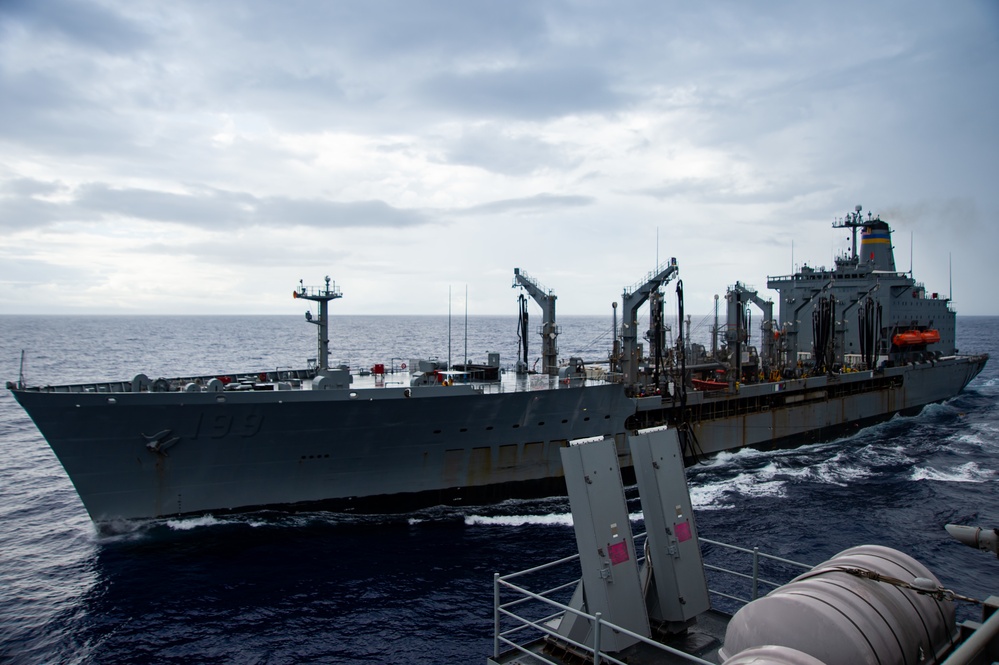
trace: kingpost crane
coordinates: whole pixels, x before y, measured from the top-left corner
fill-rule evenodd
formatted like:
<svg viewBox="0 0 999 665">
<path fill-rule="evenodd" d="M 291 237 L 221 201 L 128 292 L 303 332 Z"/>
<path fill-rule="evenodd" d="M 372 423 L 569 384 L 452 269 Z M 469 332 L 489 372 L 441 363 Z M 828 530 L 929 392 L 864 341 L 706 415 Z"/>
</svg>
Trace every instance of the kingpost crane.
<svg viewBox="0 0 999 665">
<path fill-rule="evenodd" d="M 542 339 L 543 365 L 543 372 L 553 377 L 558 375 L 558 360 L 557 337 L 560 331 L 556 324 L 555 311 L 556 296 L 551 290 L 547 290 L 536 280 L 522 272 L 519 268 L 514 268 L 514 287 L 522 287 L 543 310 L 543 320 L 540 332 Z"/>
<path fill-rule="evenodd" d="M 769 374 L 770 369 L 777 363 L 774 333 L 773 308 L 773 300 L 763 300 L 756 291 L 737 281 L 734 286 L 729 287 L 727 295 L 728 307 L 727 318 L 726 341 L 734 350 L 733 367 L 734 371 L 732 381 L 740 381 L 742 344 L 748 342 L 750 331 L 743 329 L 743 302 L 751 302 L 759 308 L 764 316 L 761 326 L 762 335 L 762 355 L 765 373 Z"/>
<path fill-rule="evenodd" d="M 638 347 L 638 322 L 637 317 L 638 309 L 650 298 L 651 294 L 667 284 L 674 277 L 679 273 L 675 256 L 668 263 L 664 263 L 658 267 L 656 272 L 649 274 L 645 282 L 625 289 L 622 298 L 623 319 L 621 368 L 624 381 L 627 386 L 633 386 L 637 383 L 639 358 Z"/>
</svg>

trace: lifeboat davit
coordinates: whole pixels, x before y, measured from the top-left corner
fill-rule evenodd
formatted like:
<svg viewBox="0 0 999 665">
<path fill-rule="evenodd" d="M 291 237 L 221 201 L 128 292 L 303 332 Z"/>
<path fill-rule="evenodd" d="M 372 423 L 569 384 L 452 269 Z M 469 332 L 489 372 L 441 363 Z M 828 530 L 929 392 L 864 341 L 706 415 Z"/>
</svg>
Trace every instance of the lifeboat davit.
<svg viewBox="0 0 999 665">
<path fill-rule="evenodd" d="M 940 335 L 938 330 L 925 330 L 921 334 L 922 343 L 928 344 L 932 344 L 940 342 Z"/>
</svg>

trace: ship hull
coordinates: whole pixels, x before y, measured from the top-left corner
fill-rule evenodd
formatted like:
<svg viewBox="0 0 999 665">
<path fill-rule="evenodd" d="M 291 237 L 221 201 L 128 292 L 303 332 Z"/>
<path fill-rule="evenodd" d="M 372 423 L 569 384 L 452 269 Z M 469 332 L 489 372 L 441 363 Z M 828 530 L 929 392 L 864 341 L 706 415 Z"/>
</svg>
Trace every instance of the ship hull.
<svg viewBox="0 0 999 665">
<path fill-rule="evenodd" d="M 302 504 L 413 507 L 415 502 L 447 501 L 494 495 L 501 486 L 543 493 L 562 478 L 558 450 L 571 439 L 620 434 L 634 406 L 619 385 L 489 394 L 438 388 L 412 389 L 406 398 L 402 389 L 220 393 L 55 393 L 15 391 L 16 397 L 36 423 L 69 475 L 93 520 L 100 521 Z"/>
<path fill-rule="evenodd" d="M 408 510 L 429 504 L 490 502 L 517 496 L 539 496 L 565 493 L 559 450 L 575 438 L 615 436 L 626 477 L 632 464 L 622 436 L 628 429 L 653 424 L 678 423 L 680 411 L 656 398 L 630 399 L 621 385 L 604 385 L 486 394 L 458 387 L 412 388 L 379 388 L 327 391 L 256 391 L 213 393 L 49 392 L 42 390 L 14 390 L 14 394 L 38 426 L 69 475 L 92 519 L 97 522 L 276 507 L 325 507 L 364 510 Z M 694 393 L 689 396 L 686 420 L 695 436 L 685 453 L 688 461 L 727 450 L 794 446 L 833 436 L 956 396 L 983 368 L 988 356 L 954 358 L 865 372 L 744 386 L 736 394 Z"/>
<path fill-rule="evenodd" d="M 694 435 L 685 453 L 689 462 L 702 456 L 749 447 L 763 449 L 793 447 L 833 438 L 888 419 L 896 414 L 912 414 L 929 404 L 943 401 L 960 393 L 984 368 L 988 356 L 954 358 L 887 368 L 879 372 L 858 372 L 746 386 L 735 395 L 718 396 L 714 393 L 703 393 L 691 400 L 687 420 Z M 680 420 L 678 410 L 671 410 L 665 420 L 674 424 Z"/>
</svg>

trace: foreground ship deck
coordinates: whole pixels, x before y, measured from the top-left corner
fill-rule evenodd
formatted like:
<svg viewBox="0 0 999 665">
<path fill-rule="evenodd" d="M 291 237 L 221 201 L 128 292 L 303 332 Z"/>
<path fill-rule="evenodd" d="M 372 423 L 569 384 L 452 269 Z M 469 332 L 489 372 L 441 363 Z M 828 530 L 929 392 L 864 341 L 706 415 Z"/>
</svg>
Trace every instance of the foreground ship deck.
<svg viewBox="0 0 999 665">
<path fill-rule="evenodd" d="M 814 567 L 775 556 L 698 537 L 675 429 L 638 431 L 628 439 L 633 452 L 646 534 L 634 536 L 612 441 L 582 442 L 562 451 L 578 554 L 511 574 L 494 576 L 494 640 L 489 665 L 566 665 L 585 662 L 648 665 L 687 663 L 738 665 L 852 665 L 856 663 L 986 665 L 999 659 L 999 595 L 982 600 L 961 596 L 945 588 L 929 569 L 903 552 L 876 545 L 855 546 Z M 999 530 L 947 525 L 947 531 L 961 542 L 984 551 L 999 553 Z M 959 601 L 980 606 L 982 621 L 955 622 L 955 606 Z M 795 577 L 783 586 L 769 580 Z"/>
</svg>

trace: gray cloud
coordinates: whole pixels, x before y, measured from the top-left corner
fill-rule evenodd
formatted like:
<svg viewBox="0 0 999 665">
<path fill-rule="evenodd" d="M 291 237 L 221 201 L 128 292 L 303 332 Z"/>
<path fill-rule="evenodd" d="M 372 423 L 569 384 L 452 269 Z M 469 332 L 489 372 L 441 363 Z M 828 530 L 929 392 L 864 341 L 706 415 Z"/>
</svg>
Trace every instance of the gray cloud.
<svg viewBox="0 0 999 665">
<path fill-rule="evenodd" d="M 445 95 L 455 77 L 480 88 L 479 95 L 499 101 L 489 89 L 497 84 L 475 83 L 478 63 L 486 63 L 484 77 L 496 78 L 491 66 L 498 60 L 513 60 L 541 49 L 550 30 L 544 12 L 529 3 L 489 5 L 442 2 L 412 3 L 382 1 L 373 7 L 336 3 L 296 2 L 279 4 L 247 3 L 239 13 L 217 5 L 179 5 L 190 17 L 196 37 L 192 45 L 194 55 L 203 50 L 216 58 L 207 68 L 191 68 L 207 98 L 226 98 L 230 110 L 263 113 L 276 128 L 297 131 L 323 129 L 370 131 L 387 129 L 401 131 L 425 125 L 441 114 L 465 113 L 476 104 L 461 95 Z M 529 86 L 525 91 L 538 94 L 537 86 Z"/>
<path fill-rule="evenodd" d="M 23 195 L 0 197 L 0 229 L 14 230 L 41 227 L 56 222 L 61 221 L 65 218 L 66 206 L 62 204 Z"/>
<path fill-rule="evenodd" d="M 637 194 L 651 197 L 658 200 L 685 199 L 702 200 L 706 197 L 716 197 L 719 190 L 718 181 L 714 179 L 696 178 L 684 178 L 667 181 L 656 187 L 649 187 L 632 190 Z"/>
<path fill-rule="evenodd" d="M 290 235 L 285 242 L 262 246 L 251 238 L 234 238 L 226 242 L 186 242 L 179 244 L 153 243 L 137 246 L 134 251 L 140 254 L 151 256 L 191 257 L 200 261 L 208 261 L 219 263 L 239 264 L 251 260 L 272 268 L 276 266 L 292 266 L 334 264 L 345 262 L 357 248 L 338 247 L 320 243 L 308 242 L 308 238 L 298 238 Z"/>
<path fill-rule="evenodd" d="M 149 41 L 151 34 L 140 24 L 115 11 L 94 2 L 76 2 L 64 0 L 50 0 L 40 3 L 29 0 L 5 0 L 0 7 L 0 35 L 21 28 L 45 37 L 64 40 L 87 49 L 116 54 L 129 53 L 141 48 Z"/>
<path fill-rule="evenodd" d="M 283 227 L 297 225 L 326 228 L 337 227 L 406 227 L 430 223 L 430 219 L 419 211 L 396 208 L 378 200 L 342 202 L 319 199 L 296 199 L 282 196 L 258 197 L 244 193 L 204 188 L 181 194 L 137 188 L 117 188 L 101 183 L 92 183 L 78 187 L 67 202 L 53 202 L 29 196 L 33 187 L 36 192 L 46 184 L 36 182 L 28 187 L 18 181 L 3 190 L 14 193 L 0 199 L 0 226 L 11 228 L 30 228 L 62 221 L 90 222 L 121 218 L 181 224 L 211 229 L 263 226 Z"/>
<path fill-rule="evenodd" d="M 445 145 L 442 162 L 475 166 L 496 173 L 508 175 L 523 175 L 546 169 L 568 170 L 579 164 L 581 160 L 568 154 L 565 148 L 531 136 L 508 136 L 497 125 L 469 127 L 458 139 Z"/>
<path fill-rule="evenodd" d="M 661 201 L 683 201 L 727 205 L 745 205 L 754 204 L 785 203 L 797 198 L 805 197 L 821 192 L 828 192 L 835 189 L 832 184 L 818 180 L 813 181 L 806 176 L 793 181 L 755 183 L 755 189 L 748 191 L 741 191 L 735 181 L 725 175 L 714 178 L 684 178 L 665 181 L 660 186 L 626 190 L 626 192 L 654 198 Z"/>
<path fill-rule="evenodd" d="M 103 105 L 88 99 L 78 91 L 75 84 L 58 75 L 46 71 L 14 72 L 0 67 L 0 113 L 6 120 L 0 124 L 0 138 L 8 142 L 55 154 L 119 152 L 132 142 L 131 121 Z"/>
<path fill-rule="evenodd" d="M 397 208 L 378 200 L 347 202 L 337 202 L 314 199 L 308 200 L 279 197 L 268 197 L 260 200 L 257 217 L 262 223 L 270 225 L 297 224 L 321 227 L 403 227 L 423 225 L 431 222 L 422 212 Z"/>
<path fill-rule="evenodd" d="M 593 198 L 587 196 L 565 195 L 556 195 L 544 193 L 529 197 L 494 201 L 452 212 L 463 216 L 480 215 L 490 215 L 510 213 L 519 214 L 537 214 L 558 209 L 575 208 L 593 205 L 597 201 Z"/>
<path fill-rule="evenodd" d="M 210 112 L 257 112 L 281 129 L 412 128 L 443 118 L 545 119 L 576 113 L 613 113 L 674 90 L 685 90 L 671 104 L 698 106 L 699 118 L 684 129 L 689 133 L 741 142 L 809 117 L 818 105 L 844 103 L 843 90 L 877 93 L 881 83 L 892 83 L 892 59 L 928 37 L 890 7 L 784 5 L 776 12 L 742 11 L 741 3 L 723 3 L 708 10 L 670 2 L 641 4 L 624 9 L 556 2 L 528 3 L 379 2 L 375 7 L 324 2 L 240 3 L 238 12 L 226 3 L 171 3 L 168 11 L 155 5 L 54 2 L 5 4 L 0 15 L 6 33 L 25 31 L 35 49 L 58 43 L 58 54 L 36 62 L 25 52 L 4 53 L 5 59 L 30 60 L 27 68 L 0 65 L 5 92 L 4 115 L 38 123 L 64 139 L 51 145 L 72 149 L 68 134 L 93 135 L 104 124 L 138 133 L 143 123 L 131 114 L 194 106 Z M 140 52 L 143 57 L 108 63 L 91 58 L 93 51 Z M 115 133 L 109 148 L 136 140 L 127 133 Z M 823 27 L 822 31 L 787 29 L 791 24 Z M 895 26 L 887 40 L 881 25 L 887 20 Z M 851 27 L 848 35 L 833 29 L 844 22 Z M 45 111 L 32 119 L 31 108 Z"/>
<path fill-rule="evenodd" d="M 21 296 L 36 287 L 54 283 L 65 285 L 77 285 L 86 283 L 93 278 L 93 269 L 75 266 L 59 265 L 44 261 L 14 256 L 0 255 L 0 260 L 3 264 L 3 269 L 0 273 L 0 286 L 5 287 L 0 289 L 0 305 L 6 297 L 14 300 L 16 296 Z"/>
<path fill-rule="evenodd" d="M 496 5 L 390 2 L 379 4 L 377 12 L 333 3 L 242 3 L 238 12 L 226 4 L 172 2 L 167 10 L 155 5 L 55 2 L 42 4 L 20 3 L 0 12 L 4 40 L 0 40 L 0 112 L 7 121 L 0 128 L 0 138 L 54 153 L 99 153 L 126 158 L 144 158 L 152 141 L 172 152 L 172 144 L 199 138 L 177 135 L 186 128 L 164 124 L 164 114 L 221 113 L 257 114 L 280 131 L 412 131 L 444 116 L 546 118 L 585 109 L 606 109 L 619 102 L 603 69 L 561 53 L 551 43 L 551 11 L 530 4 Z M 496 62 L 512 63 L 496 69 Z"/>
<path fill-rule="evenodd" d="M 208 23 L 230 25 L 233 34 L 243 35 L 251 43 L 281 46 L 301 49 L 323 44 L 335 44 L 337 49 L 359 55 L 379 53 L 388 58 L 399 56 L 410 59 L 418 52 L 448 58 L 453 55 L 519 49 L 531 44 L 548 32 L 545 10 L 540 3 L 480 4 L 455 3 L 449 0 L 429 0 L 415 4 L 406 0 L 383 0 L 372 6 L 296 0 L 279 4 L 267 2 L 240 3 L 246 11 L 235 12 L 223 4 L 187 6 L 210 15 Z"/>
<path fill-rule="evenodd" d="M 531 215 L 545 216 L 544 233 L 571 241 L 620 234 L 620 218 L 635 237 L 651 237 L 652 227 L 712 225 L 712 260 L 748 261 L 722 277 L 716 264 L 700 280 L 730 280 L 774 262 L 763 247 L 746 260 L 750 238 L 785 239 L 800 228 L 809 253 L 821 257 L 832 251 L 809 228 L 825 229 L 833 215 L 859 202 L 874 210 L 896 210 L 898 226 L 932 229 L 929 219 L 963 226 L 945 235 L 968 265 L 986 265 L 999 214 L 994 182 L 999 126 L 992 117 L 999 102 L 998 10 L 993 2 L 951 3 L 847 0 L 833 4 L 784 3 L 749 7 L 737 0 L 702 5 L 676 0 L 640 0 L 624 6 L 557 0 L 518 3 L 384 0 L 374 3 L 152 0 L 0 0 L 0 237 L 4 251 L 18 253 L 16 231 L 70 221 L 96 248 L 108 227 L 133 218 L 177 225 L 178 247 L 195 241 L 181 233 L 186 227 L 228 231 L 247 227 L 394 228 L 452 222 L 450 243 L 476 243 L 496 219 L 538 227 Z M 704 259 L 702 233 L 675 233 L 678 258 L 686 267 Z M 492 259 L 507 251 L 519 264 L 534 247 L 491 230 Z M 398 266 L 408 253 L 436 251 L 408 233 L 406 247 L 383 259 Z M 340 192 L 365 192 L 363 201 L 342 201 Z M 251 246 L 261 234 L 231 234 Z M 626 266 L 635 262 L 634 250 L 620 253 Z"/>
<path fill-rule="evenodd" d="M 429 104 L 439 104 L 472 116 L 532 119 L 547 119 L 571 113 L 586 113 L 612 110 L 632 100 L 629 95 L 615 92 L 605 73 L 594 67 L 575 65 L 552 66 L 543 64 L 486 72 L 477 72 L 469 74 L 443 73 L 426 81 L 417 92 Z"/>
<path fill-rule="evenodd" d="M 16 197 L 32 197 L 38 195 L 50 195 L 67 190 L 66 186 L 58 182 L 49 182 L 27 177 L 19 177 L 0 182 L 0 194 L 10 194 Z"/>
</svg>

